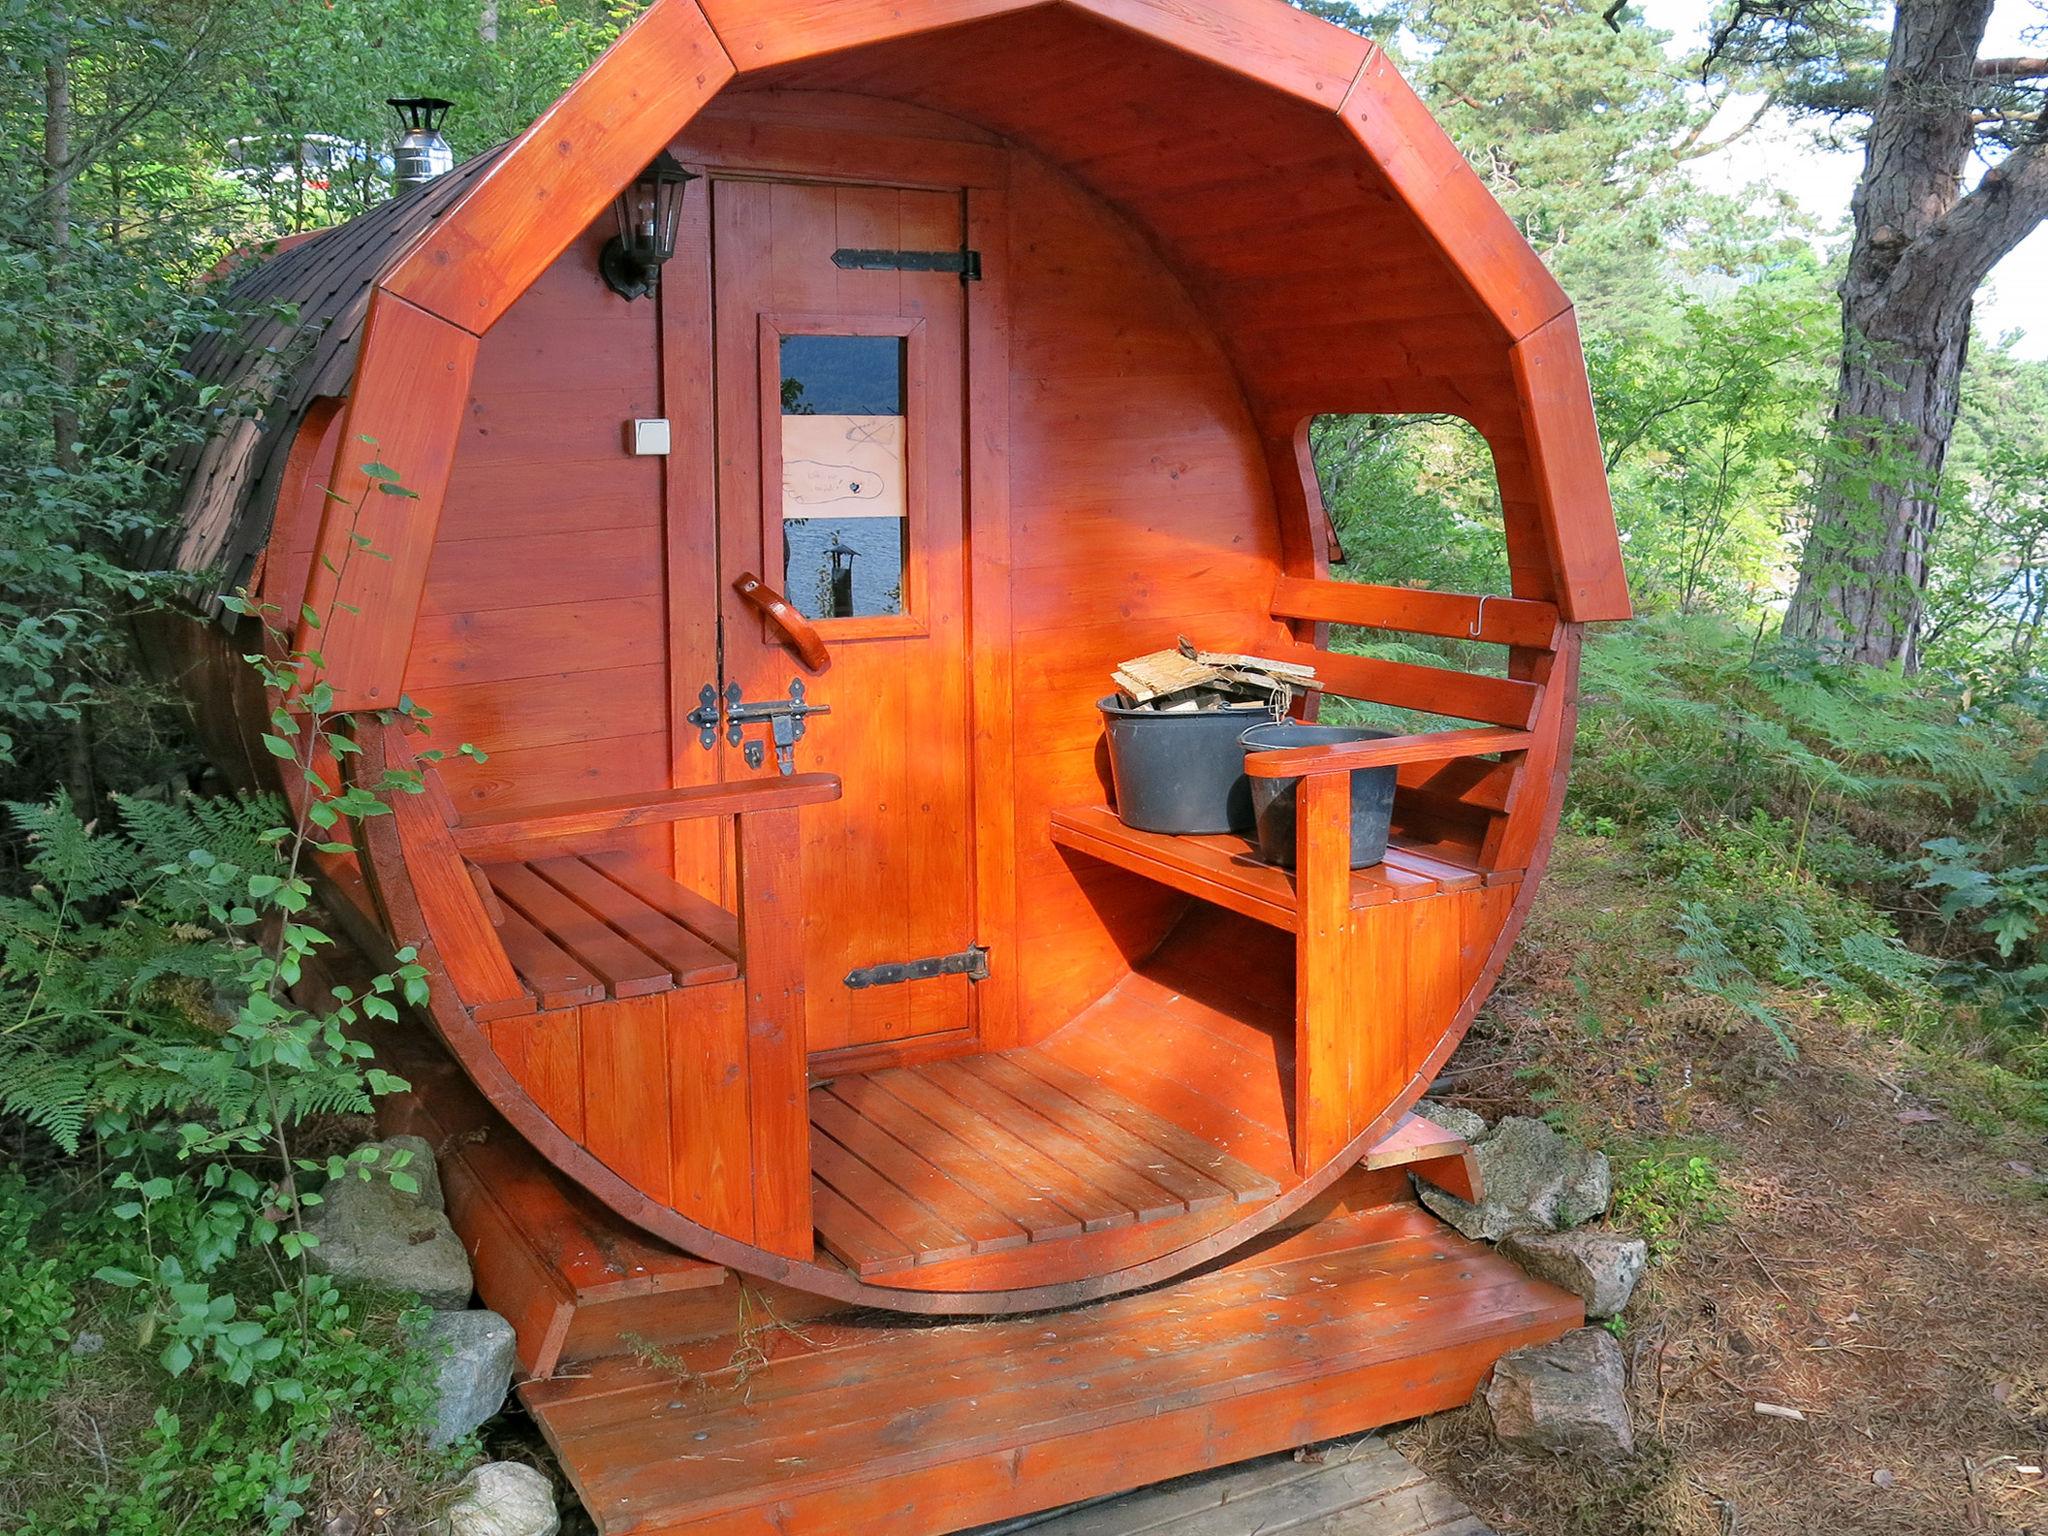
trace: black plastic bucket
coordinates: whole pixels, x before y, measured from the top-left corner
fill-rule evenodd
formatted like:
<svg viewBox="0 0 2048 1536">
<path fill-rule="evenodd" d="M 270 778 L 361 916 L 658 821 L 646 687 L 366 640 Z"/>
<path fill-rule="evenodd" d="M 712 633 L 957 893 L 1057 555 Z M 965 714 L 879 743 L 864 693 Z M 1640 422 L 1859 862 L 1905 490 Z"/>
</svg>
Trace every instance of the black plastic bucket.
<svg viewBox="0 0 2048 1536">
<path fill-rule="evenodd" d="M 1125 824 L 1142 831 L 1176 834 L 1208 834 L 1250 830 L 1254 820 L 1251 791 L 1244 770 L 1241 736 L 1249 724 L 1268 715 L 1267 706 L 1257 703 L 1211 710 L 1167 712 L 1122 706 L 1114 695 L 1097 702 L 1104 718 L 1118 815 Z"/>
<path fill-rule="evenodd" d="M 1351 775 L 1351 869 L 1379 864 L 1385 857 L 1398 770 L 1390 766 L 1354 770 Z M 1284 868 L 1294 868 L 1296 858 L 1296 813 L 1298 778 L 1250 778 L 1260 858 Z M 1244 753 L 1308 746 L 1350 743 L 1383 738 L 1392 733 L 1357 727 L 1313 725 L 1290 721 L 1255 725 L 1241 734 Z"/>
</svg>

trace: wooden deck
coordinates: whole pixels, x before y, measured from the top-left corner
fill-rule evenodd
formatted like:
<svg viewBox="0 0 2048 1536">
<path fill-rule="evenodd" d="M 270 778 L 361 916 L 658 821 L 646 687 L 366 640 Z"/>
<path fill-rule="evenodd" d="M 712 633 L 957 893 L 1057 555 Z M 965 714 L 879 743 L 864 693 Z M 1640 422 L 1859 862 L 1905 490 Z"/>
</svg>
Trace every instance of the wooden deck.
<svg viewBox="0 0 2048 1536">
<path fill-rule="evenodd" d="M 1403 1201 L 1328 1218 L 1192 1280 L 1060 1314 L 953 1326 L 834 1318 L 683 1343 L 654 1357 L 619 1356 L 520 1390 L 602 1532 L 653 1536 L 712 1532 L 841 1533 L 866 1527 L 899 1536 L 934 1536 L 1440 1410 L 1464 1402 L 1500 1352 L 1560 1334 L 1579 1322 L 1579 1304 Z"/>
<path fill-rule="evenodd" d="M 1441 1484 L 1429 1478 L 1376 1435 L 1357 1440 L 1312 1447 L 1227 1468 L 1192 1475 L 1112 1498 L 982 1527 L 969 1536 L 1137 1536 L 1276 1536 L 1285 1531 L 1307 1536 L 1496 1536 Z"/>
<path fill-rule="evenodd" d="M 1115 1227 L 1266 1200 L 1279 1192 L 1279 1182 L 1140 1103 L 1096 1083 L 1042 1050 L 1020 1049 L 841 1079 L 815 1088 L 810 1095 L 814 1220 L 825 1247 L 866 1277 Z"/>
</svg>

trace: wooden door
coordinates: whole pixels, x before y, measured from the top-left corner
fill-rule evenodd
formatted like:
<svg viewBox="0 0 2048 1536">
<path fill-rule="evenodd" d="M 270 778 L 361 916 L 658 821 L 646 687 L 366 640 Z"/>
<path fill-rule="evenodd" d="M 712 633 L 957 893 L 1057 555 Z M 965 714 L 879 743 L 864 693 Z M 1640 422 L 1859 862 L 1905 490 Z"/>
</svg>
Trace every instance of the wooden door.
<svg viewBox="0 0 2048 1536">
<path fill-rule="evenodd" d="M 794 751 L 796 767 L 841 775 L 844 798 L 805 813 L 803 849 L 807 1011 L 813 1052 L 973 1031 L 972 984 L 959 973 L 854 989 L 845 980 L 855 970 L 959 953 L 975 943 L 963 499 L 964 302 L 958 273 L 851 269 L 834 263 L 838 251 L 960 252 L 964 242 L 964 194 L 879 187 L 730 178 L 711 181 L 722 686 L 738 685 L 749 703 L 788 697 L 793 680 L 831 714 L 811 717 Z M 824 670 L 808 670 L 783 635 L 733 589 L 750 572 L 800 611 L 829 649 Z M 779 770 L 765 724 L 745 726 L 745 741 L 761 744 L 758 766 L 720 735 L 725 777 L 773 775 Z"/>
</svg>

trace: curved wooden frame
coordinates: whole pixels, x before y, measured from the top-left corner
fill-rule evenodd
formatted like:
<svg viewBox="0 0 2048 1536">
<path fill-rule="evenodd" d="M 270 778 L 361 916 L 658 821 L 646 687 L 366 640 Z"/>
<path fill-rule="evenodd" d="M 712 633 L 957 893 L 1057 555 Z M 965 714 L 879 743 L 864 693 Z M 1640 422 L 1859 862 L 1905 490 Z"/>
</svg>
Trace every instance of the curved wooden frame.
<svg viewBox="0 0 2048 1536">
<path fill-rule="evenodd" d="M 556 1126 L 515 1079 L 460 1001 L 408 882 L 378 882 L 378 896 L 392 933 L 411 936 L 429 973 L 434 1020 L 446 1046 L 498 1111 L 555 1167 L 623 1218 L 690 1254 L 764 1280 L 793 1286 L 843 1303 L 927 1316 L 1012 1314 L 1070 1306 L 1160 1283 L 1231 1252 L 1311 1204 L 1401 1121 L 1461 1043 L 1480 1005 L 1488 997 L 1525 922 L 1548 860 L 1557 820 L 1553 810 L 1486 960 L 1440 1040 L 1389 1107 L 1349 1139 L 1321 1168 L 1280 1197 L 1192 1242 L 1089 1277 L 999 1291 L 913 1290 L 863 1282 L 844 1267 L 776 1254 L 712 1230 L 651 1199 Z M 1576 677 L 1580 632 L 1572 625 L 1559 639 L 1560 701 L 1553 719 L 1551 760 L 1546 775 L 1551 807 L 1560 805 L 1576 721 Z M 365 822 L 367 861 L 375 870 L 403 869 L 404 861 L 392 817 Z M 380 742 L 366 741 L 357 772 L 374 781 L 385 766 Z"/>
<path fill-rule="evenodd" d="M 361 534 L 389 558 L 319 568 L 308 602 L 320 613 L 341 602 L 319 642 L 339 708 L 386 708 L 397 700 L 478 340 L 648 161 L 734 78 L 1035 8 L 1028 0 L 835 0 L 826 7 L 775 0 L 659 0 L 384 271 L 373 292 L 320 549 L 332 560 Z M 1577 333 L 1565 295 L 1385 55 L 1371 43 L 1272 0 L 1211 0 L 1199 9 L 1169 0 L 1066 0 L 1068 8 L 1338 117 L 1362 161 L 1381 177 L 1486 318 L 1512 374 L 1512 413 L 1426 388 L 1394 389 L 1382 377 L 1351 379 L 1326 355 L 1307 387 L 1258 376 L 1254 360 L 1237 359 L 1256 402 L 1300 475 L 1307 415 L 1320 411 L 1450 410 L 1474 418 L 1498 450 L 1506 437 L 1526 443 L 1527 473 L 1516 476 L 1534 504 L 1529 531 L 1546 555 L 1541 572 L 1522 561 L 1517 595 L 1553 597 L 1571 622 L 1625 618 L 1630 612 Z M 352 445 L 374 440 L 383 462 L 405 466 L 410 499 L 369 496 L 358 519 L 350 511 L 370 485 Z M 1288 529 L 1295 574 L 1312 574 L 1323 529 Z M 1520 590 L 1526 578 L 1550 590 Z"/>
<path fill-rule="evenodd" d="M 1116 1250 L 1125 1261 L 1105 1272 L 1001 1290 L 934 1290 L 874 1284 L 808 1257 L 808 1227 L 752 1244 L 715 1231 L 652 1199 L 555 1126 L 492 1049 L 463 999 L 495 997 L 511 973 L 502 955 L 444 953 L 413 884 L 423 866 L 396 817 L 369 822 L 362 851 L 388 942 L 418 944 L 435 978 L 434 1021 L 472 1078 L 550 1161 L 624 1217 L 708 1260 L 851 1302 L 919 1313 L 1012 1312 L 1072 1304 L 1163 1280 L 1227 1252 L 1311 1202 L 1422 1095 L 1496 981 L 1546 866 L 1570 756 L 1582 625 L 1629 614 L 1618 544 L 1574 318 L 1565 296 L 1384 55 L 1372 43 L 1270 0 L 658 0 L 530 130 L 481 168 L 383 266 L 369 293 L 306 604 L 332 616 L 316 640 L 339 709 L 374 710 L 396 705 L 481 338 L 655 153 L 734 82 L 891 95 L 967 119 L 1046 158 L 1140 228 L 1213 321 L 1265 452 L 1278 518 L 1283 577 L 1271 611 L 1311 645 L 1336 621 L 1468 636 L 1510 647 L 1508 677 L 1464 680 L 1481 730 L 1402 739 L 1368 751 L 1268 757 L 1258 773 L 1308 772 L 1311 813 L 1329 828 L 1342 822 L 1344 770 L 1366 760 L 1420 767 L 1495 752 L 1482 865 L 1523 875 L 1472 983 L 1456 997 L 1423 1059 L 1368 1125 L 1335 1118 L 1301 1142 L 1302 1178 L 1277 1199 L 1199 1232 L 1173 1222 Z M 1332 177 L 1328 155 L 1298 168 L 1332 190 L 1317 230 L 1380 226 L 1398 209 L 1438 316 L 1380 322 L 1363 276 L 1298 315 L 1299 284 L 1276 297 L 1261 284 L 1295 282 L 1289 254 L 1315 242 L 1304 228 L 1239 227 L 1204 244 L 1179 213 L 1185 194 L 1141 198 L 1116 131 L 1053 123 L 1028 103 L 980 100 L 932 62 L 1050 16 L 1147 61 L 1167 56 L 1314 128 L 1348 168 Z M 1394 621 L 1325 581 L 1328 531 L 1306 438 L 1311 413 L 1445 411 L 1472 421 L 1493 447 L 1504 500 L 1514 595 L 1485 601 L 1415 593 Z M 1436 681 L 1426 669 L 1314 652 L 1371 696 L 1426 709 Z M 1348 930 L 1347 889 L 1324 874 L 1303 881 L 1301 929 Z M 977 706 L 1001 711 L 1008 672 L 983 654 L 998 612 L 976 607 Z M 991 445 L 970 464 L 978 503 L 1002 505 L 999 407 L 978 428 Z M 1302 939 L 1302 984 L 1342 991 L 1352 973 Z M 1384 326 L 1381 356 L 1327 347 L 1327 326 Z M 406 475 L 406 498 L 375 494 L 363 440 Z M 999 194 L 970 205 L 975 244 L 994 243 Z M 1007 768 L 978 746 L 974 770 L 1001 796 Z M 1254 253 L 1249 277 L 1218 268 L 1233 241 Z M 1292 168 L 1267 170 L 1248 152 L 1244 174 L 1291 185 Z M 449 865 L 432 878 L 460 877 L 459 847 L 442 825 Z M 979 302 L 992 306 L 1003 282 L 999 261 Z M 374 776 L 384 745 L 367 741 L 364 763 Z M 977 547 L 976 560 L 1004 566 L 1001 549 Z M 365 540 L 385 558 L 347 558 Z M 1156 72 L 1133 69 L 1136 93 Z"/>
</svg>

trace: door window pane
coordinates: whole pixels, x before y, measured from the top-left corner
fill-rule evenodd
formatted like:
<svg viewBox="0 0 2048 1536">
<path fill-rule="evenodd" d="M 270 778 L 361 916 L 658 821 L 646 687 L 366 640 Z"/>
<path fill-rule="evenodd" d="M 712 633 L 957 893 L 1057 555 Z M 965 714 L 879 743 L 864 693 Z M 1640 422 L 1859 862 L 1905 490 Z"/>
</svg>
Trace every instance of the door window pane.
<svg viewBox="0 0 2048 1536">
<path fill-rule="evenodd" d="M 905 476 L 905 339 L 899 336 L 791 335 L 780 338 L 782 498 L 785 594 L 807 618 L 824 619 L 902 614 L 909 506 Z"/>
</svg>

